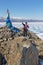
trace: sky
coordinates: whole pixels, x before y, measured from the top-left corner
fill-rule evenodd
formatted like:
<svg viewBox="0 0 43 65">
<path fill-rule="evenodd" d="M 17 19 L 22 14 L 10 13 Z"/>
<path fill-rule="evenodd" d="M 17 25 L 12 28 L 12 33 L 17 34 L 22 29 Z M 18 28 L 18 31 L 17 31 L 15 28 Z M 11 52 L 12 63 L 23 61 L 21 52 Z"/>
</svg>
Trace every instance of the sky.
<svg viewBox="0 0 43 65">
<path fill-rule="evenodd" d="M 43 0 L 0 0 L 0 16 L 2 17 L 6 17 L 7 14 L 6 11 L 8 8 L 10 12 L 10 16 L 12 17 L 14 17 L 17 18 L 15 17 L 23 18 L 36 19 L 38 19 L 43 20 Z"/>
</svg>

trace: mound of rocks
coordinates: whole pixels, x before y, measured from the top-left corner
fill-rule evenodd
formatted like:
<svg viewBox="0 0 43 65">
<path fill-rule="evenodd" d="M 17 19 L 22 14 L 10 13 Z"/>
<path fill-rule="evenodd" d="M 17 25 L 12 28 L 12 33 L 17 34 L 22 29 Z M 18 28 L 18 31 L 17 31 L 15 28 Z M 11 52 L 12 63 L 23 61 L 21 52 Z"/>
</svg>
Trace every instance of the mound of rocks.
<svg viewBox="0 0 43 65">
<path fill-rule="evenodd" d="M 6 64 L 9 65 L 29 65 L 29 64 L 32 65 L 38 65 L 38 53 L 37 49 L 34 45 L 29 42 L 31 41 L 28 41 L 28 39 L 25 41 L 24 39 L 26 38 L 22 37 L 16 37 L 15 39 L 2 43 L 1 42 L 0 49 L 0 53 L 3 54 L 3 55 L 5 58 L 7 62 Z M 27 44 L 27 40 L 28 42 Z M 34 60 L 33 58 L 34 56 Z M 3 61 L 2 60 L 2 62 L 3 62 Z M 28 64 L 27 63 L 28 61 Z"/>
<path fill-rule="evenodd" d="M 0 28 L 0 65 L 2 65 L 2 64 L 6 64 L 6 65 L 38 65 L 38 60 L 39 60 L 38 55 L 41 53 L 39 52 L 39 54 L 38 54 L 38 51 L 40 51 L 39 47 L 40 48 L 39 45 L 38 45 L 39 43 L 38 42 L 41 41 L 41 39 L 39 39 L 39 37 L 37 37 L 35 34 L 29 31 L 27 37 L 24 37 L 22 31 L 18 33 L 14 33 L 9 29 L 7 27 L 2 27 L 2 28 Z M 13 33 L 13 34 L 12 33 Z M 41 43 L 40 44 L 41 44 Z"/>
<path fill-rule="evenodd" d="M 14 35 L 16 34 L 14 33 L 6 26 L 5 27 L 1 27 L 0 30 L 0 43 L 5 41 L 9 41 L 8 40 L 13 38 L 13 34 Z"/>
</svg>

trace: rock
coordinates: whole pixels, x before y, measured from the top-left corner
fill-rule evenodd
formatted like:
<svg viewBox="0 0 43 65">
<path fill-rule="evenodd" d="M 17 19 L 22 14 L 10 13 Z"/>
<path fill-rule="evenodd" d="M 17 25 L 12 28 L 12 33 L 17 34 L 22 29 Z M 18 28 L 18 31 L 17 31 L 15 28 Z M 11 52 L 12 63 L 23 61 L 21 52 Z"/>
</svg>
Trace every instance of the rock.
<svg viewBox="0 0 43 65">
<path fill-rule="evenodd" d="M 22 31 L 18 33 L 14 33 L 9 29 L 7 27 L 2 27 L 1 30 L 0 34 L 1 32 L 0 37 L 0 41 L 1 39 L 0 46 L 0 53 L 3 54 L 4 57 L 7 62 L 6 65 L 37 65 L 38 63 L 38 53 L 39 51 L 39 55 L 41 55 L 42 54 L 43 56 L 43 50 L 42 52 L 43 48 L 43 41 L 41 40 L 39 39 L 41 38 L 39 38 L 33 33 L 29 31 L 28 35 L 26 36 L 28 37 L 24 37 Z M 38 49 L 38 51 L 36 50 Z M 13 34 L 12 35 L 12 33 L 13 33 Z M 29 35 L 30 35 L 30 36 L 29 37 Z M 2 37 L 1 38 L 1 36 L 2 36 Z M 32 41 L 32 42 L 31 43 L 31 41 Z M 33 43 L 34 43 L 34 44 L 33 45 Z"/>
<path fill-rule="evenodd" d="M 19 43 L 17 43 L 17 47 L 19 48 Z"/>
<path fill-rule="evenodd" d="M 1 33 L 0 35 L 0 39 L 4 38 L 3 37 Z"/>
<path fill-rule="evenodd" d="M 27 39 L 26 36 L 23 40 L 24 41 L 28 40 Z"/>
<path fill-rule="evenodd" d="M 23 48 L 21 61 L 20 65 L 38 65 L 38 51 L 36 47 L 34 47 L 31 43 L 31 46 L 27 48 L 25 47 Z M 34 59 L 33 60 L 33 58 L 34 58 Z"/>
<path fill-rule="evenodd" d="M 3 39 L 0 39 L 0 43 L 4 41 Z"/>
<path fill-rule="evenodd" d="M 0 65 L 2 65 L 2 54 L 0 52 Z"/>
<path fill-rule="evenodd" d="M 25 61 L 26 65 L 38 65 L 38 59 L 39 61 L 38 55 L 38 51 L 36 47 L 31 44 L 30 48 L 28 48 L 26 55 L 26 60 Z M 33 60 L 33 58 L 34 58 L 34 59 Z"/>
<path fill-rule="evenodd" d="M 27 63 L 28 62 L 28 59 L 32 62 L 34 61 L 34 63 L 33 64 L 37 63 L 39 61 L 37 59 L 38 58 L 38 55 L 36 50 L 36 48 L 34 48 L 34 46 L 32 47 L 29 42 L 27 42 L 29 40 L 23 41 L 24 37 L 17 37 L 15 39 L 12 40 L 9 40 L 10 41 L 4 42 L 1 44 L 1 46 L 0 46 L 0 51 L 4 56 L 6 60 L 8 62 L 6 63 L 7 65 L 12 65 L 13 64 L 13 65 L 21 65 L 22 64 L 23 65 L 23 63 L 25 63 L 26 62 Z M 34 61 L 36 59 L 37 61 L 36 62 Z M 31 54 L 31 52 L 33 53 Z M 27 56 L 29 57 L 27 58 Z M 33 59 L 33 57 L 35 58 Z M 32 61 L 31 59 L 33 59 Z M 36 54 L 37 54 L 37 57 Z M 21 59 L 24 58 L 24 59 Z M 23 61 L 20 61 L 23 60 Z M 29 46 L 27 47 L 27 46 Z M 24 62 L 22 63 L 22 62 Z M 25 48 L 24 48 L 25 47 Z M 28 55 L 29 55 L 29 56 Z M 26 60 L 27 59 L 27 60 Z"/>
</svg>

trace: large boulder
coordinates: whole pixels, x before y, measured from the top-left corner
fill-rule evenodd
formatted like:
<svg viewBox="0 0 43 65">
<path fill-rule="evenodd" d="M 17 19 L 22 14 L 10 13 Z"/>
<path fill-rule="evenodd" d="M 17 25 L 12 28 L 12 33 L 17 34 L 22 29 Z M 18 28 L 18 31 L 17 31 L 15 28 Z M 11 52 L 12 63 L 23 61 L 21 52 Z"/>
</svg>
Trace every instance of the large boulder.
<svg viewBox="0 0 43 65">
<path fill-rule="evenodd" d="M 11 37 L 12 39 L 12 34 L 11 30 L 6 27 L 2 27 L 1 29 L 0 27 L 0 52 L 4 57 L 7 62 L 6 65 L 38 65 L 38 51 L 40 56 L 42 54 L 43 56 L 43 50 L 42 52 L 43 48 L 43 41 L 33 33 L 29 31 L 27 37 L 24 37 L 22 31 L 18 33 L 17 32 L 14 36 L 13 34 L 14 38 L 12 40 Z M 32 42 L 31 43 L 31 41 L 32 41 Z M 33 43 L 34 43 L 34 44 L 33 45 Z M 37 49 L 38 49 L 38 50 L 37 51 Z M 1 58 L 1 57 L 0 56 L 0 58 Z M 1 64 L 0 63 L 0 65 L 1 65 Z"/>
<path fill-rule="evenodd" d="M 25 56 L 26 60 L 25 61 L 26 65 L 38 65 L 38 59 L 39 61 L 38 56 L 38 51 L 36 47 L 31 44 L 30 49 L 29 47 L 26 54 L 26 58 Z"/>
<path fill-rule="evenodd" d="M 36 47 L 32 45 L 34 44 L 31 44 L 30 46 L 31 47 L 26 48 L 26 47 L 23 48 L 21 61 L 20 65 L 38 65 L 38 59 L 39 61 L 38 56 L 38 51 Z"/>
<path fill-rule="evenodd" d="M 38 52 L 36 47 L 32 44 L 30 42 L 27 38 L 28 37 L 18 37 L 14 38 L 13 40 L 11 40 L 1 43 L 0 48 L 0 53 L 2 53 L 5 58 L 7 62 L 6 64 L 9 65 L 27 65 L 31 64 L 29 65 L 34 65 L 38 64 Z M 34 60 L 33 58 L 34 56 Z M 32 61 L 32 64 L 31 63 Z M 27 63 L 28 63 L 29 64 L 27 64 Z"/>
</svg>

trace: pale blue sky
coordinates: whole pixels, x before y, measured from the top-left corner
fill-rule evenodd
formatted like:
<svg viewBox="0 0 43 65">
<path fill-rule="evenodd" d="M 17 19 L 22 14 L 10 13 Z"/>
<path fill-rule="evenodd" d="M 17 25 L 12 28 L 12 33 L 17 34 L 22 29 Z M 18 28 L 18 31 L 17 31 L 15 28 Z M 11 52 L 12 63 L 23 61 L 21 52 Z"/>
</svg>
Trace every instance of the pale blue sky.
<svg viewBox="0 0 43 65">
<path fill-rule="evenodd" d="M 10 12 L 11 17 L 19 17 L 32 19 L 43 19 L 43 0 L 0 0 L 0 16 L 5 17 L 6 16 L 6 12 L 7 8 L 11 11 Z"/>
</svg>

